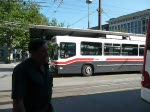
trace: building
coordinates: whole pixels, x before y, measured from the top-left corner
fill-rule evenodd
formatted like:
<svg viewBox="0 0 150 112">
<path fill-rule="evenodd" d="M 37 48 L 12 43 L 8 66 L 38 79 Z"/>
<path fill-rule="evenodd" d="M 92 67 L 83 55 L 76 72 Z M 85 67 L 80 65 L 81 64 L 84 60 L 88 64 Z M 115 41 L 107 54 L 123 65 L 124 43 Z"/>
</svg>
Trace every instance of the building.
<svg viewBox="0 0 150 112">
<path fill-rule="evenodd" d="M 107 31 L 109 31 L 109 24 L 106 24 L 102 25 L 102 30 Z M 93 27 L 89 28 L 91 29 L 96 30 L 99 30 L 99 27 L 97 26 Z"/>
<path fill-rule="evenodd" d="M 148 10 L 145 10 L 133 13 L 126 15 L 121 16 L 116 18 L 113 18 L 108 21 L 109 25 L 109 31 L 113 31 L 126 32 L 131 33 L 142 34 L 146 34 L 148 25 L 148 21 L 150 17 L 150 9 L 146 9 Z"/>
</svg>

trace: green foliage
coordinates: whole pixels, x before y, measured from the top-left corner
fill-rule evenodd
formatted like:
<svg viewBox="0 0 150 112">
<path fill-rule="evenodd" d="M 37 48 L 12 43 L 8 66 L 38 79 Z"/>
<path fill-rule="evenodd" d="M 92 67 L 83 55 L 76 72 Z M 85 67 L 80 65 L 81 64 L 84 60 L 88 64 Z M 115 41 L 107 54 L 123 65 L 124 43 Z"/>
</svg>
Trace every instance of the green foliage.
<svg viewBox="0 0 150 112">
<path fill-rule="evenodd" d="M 44 16 L 44 15 L 40 13 L 40 7 L 37 3 L 33 2 L 30 0 L 27 2 L 26 2 L 23 0 L 0 0 L 0 48 L 1 46 L 5 46 L 9 49 L 16 48 L 20 48 L 24 51 L 28 51 L 28 47 L 27 47 L 30 40 L 29 35 L 29 24 L 40 25 L 46 25 L 62 27 L 64 26 L 64 23 L 62 23 L 58 24 L 57 20 L 55 18 L 50 22 L 49 23 L 49 19 Z"/>
<path fill-rule="evenodd" d="M 40 8 L 37 4 L 30 2 L 24 2 L 21 0 L 20 0 L 17 2 L 13 0 L 7 0 L 5 1 L 0 1 L 0 33 L 1 31 L 0 40 L 0 46 L 3 46 L 5 43 L 7 46 L 8 47 L 12 46 L 15 48 L 21 48 L 25 50 L 27 50 L 27 44 L 28 44 L 30 39 L 29 38 L 29 32 L 28 25 L 31 24 L 36 24 L 49 25 L 49 20 L 43 15 L 39 13 Z"/>
<path fill-rule="evenodd" d="M 64 27 L 65 26 L 64 23 L 59 23 L 58 25 L 58 20 L 57 22 L 56 18 L 53 18 L 50 23 L 49 25 L 52 26 Z"/>
</svg>

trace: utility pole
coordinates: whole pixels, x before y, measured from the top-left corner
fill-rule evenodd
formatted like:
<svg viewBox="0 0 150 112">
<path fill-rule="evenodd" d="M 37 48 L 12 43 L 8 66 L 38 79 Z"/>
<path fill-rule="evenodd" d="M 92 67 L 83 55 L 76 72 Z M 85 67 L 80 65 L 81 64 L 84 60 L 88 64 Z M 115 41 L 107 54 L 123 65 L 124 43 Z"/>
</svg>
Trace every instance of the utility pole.
<svg viewBox="0 0 150 112">
<path fill-rule="evenodd" d="M 90 28 L 90 24 L 89 17 L 89 3 L 88 5 L 88 30 Z"/>
<path fill-rule="evenodd" d="M 98 29 L 101 30 L 102 30 L 101 25 L 101 15 L 102 11 L 101 2 L 102 4 L 101 0 L 99 0 L 99 4 L 98 15 Z"/>
<path fill-rule="evenodd" d="M 89 17 L 90 16 L 89 11 L 89 4 L 93 3 L 92 2 L 92 0 L 86 0 L 86 2 L 88 5 L 88 30 L 90 28 L 90 24 Z"/>
</svg>

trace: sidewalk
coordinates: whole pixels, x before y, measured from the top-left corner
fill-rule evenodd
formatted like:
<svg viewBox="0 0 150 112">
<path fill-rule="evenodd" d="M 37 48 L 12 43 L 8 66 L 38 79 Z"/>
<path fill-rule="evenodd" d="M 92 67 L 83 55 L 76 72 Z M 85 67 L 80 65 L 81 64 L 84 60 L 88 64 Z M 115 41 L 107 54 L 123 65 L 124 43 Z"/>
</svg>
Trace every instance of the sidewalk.
<svg viewBox="0 0 150 112">
<path fill-rule="evenodd" d="M 12 72 L 14 68 L 17 64 L 18 63 L 13 63 L 9 64 L 0 64 L 0 91 L 5 90 L 11 90 L 11 78 Z"/>
<path fill-rule="evenodd" d="M 21 62 L 14 62 L 12 63 L 7 64 L 1 63 L 0 64 L 0 68 L 13 68 L 18 64 Z"/>
<path fill-rule="evenodd" d="M 16 63 L 4 64 L 0 64 L 0 76 L 2 71 L 3 73 L 6 72 L 12 72 L 15 66 L 21 62 L 14 62 Z"/>
</svg>

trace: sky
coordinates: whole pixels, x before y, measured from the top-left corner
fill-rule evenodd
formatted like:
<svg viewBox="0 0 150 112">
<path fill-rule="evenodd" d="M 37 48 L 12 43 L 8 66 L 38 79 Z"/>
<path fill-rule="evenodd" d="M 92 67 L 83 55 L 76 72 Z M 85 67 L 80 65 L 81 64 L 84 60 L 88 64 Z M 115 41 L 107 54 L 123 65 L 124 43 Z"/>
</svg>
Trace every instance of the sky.
<svg viewBox="0 0 150 112">
<path fill-rule="evenodd" d="M 55 17 L 58 22 L 59 23 L 64 23 L 65 25 L 65 27 L 73 28 L 86 29 L 88 28 L 88 5 L 86 2 L 86 0 L 34 0 L 32 1 L 39 2 L 38 4 L 40 5 L 40 12 L 46 16 L 50 21 Z M 120 16 L 136 12 L 141 11 L 146 9 L 150 9 L 150 0 L 101 0 L 102 2 L 101 7 L 102 5 L 102 18 L 101 16 L 102 21 L 102 25 L 107 23 L 108 20 L 112 18 L 116 18 Z M 89 12 L 90 16 L 89 17 L 90 27 L 93 27 L 98 26 L 98 14 L 97 10 L 99 6 L 99 0 L 92 0 L 92 2 L 93 3 L 89 4 Z"/>
</svg>

